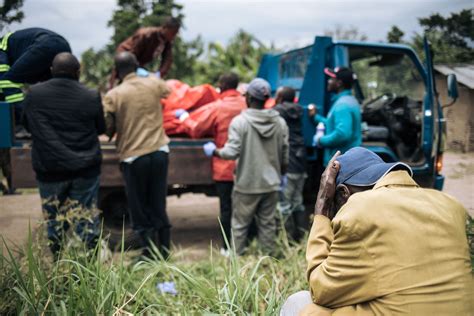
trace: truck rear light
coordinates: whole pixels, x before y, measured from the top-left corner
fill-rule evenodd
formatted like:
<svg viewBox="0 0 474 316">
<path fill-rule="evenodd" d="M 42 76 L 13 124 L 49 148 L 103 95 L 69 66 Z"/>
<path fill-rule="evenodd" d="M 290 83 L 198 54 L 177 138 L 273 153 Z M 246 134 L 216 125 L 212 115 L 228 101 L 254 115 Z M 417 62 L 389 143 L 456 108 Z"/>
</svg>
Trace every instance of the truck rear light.
<svg viewBox="0 0 474 316">
<path fill-rule="evenodd" d="M 441 173 L 443 166 L 443 154 L 439 154 L 437 157 L 436 164 L 436 173 L 439 174 Z"/>
</svg>

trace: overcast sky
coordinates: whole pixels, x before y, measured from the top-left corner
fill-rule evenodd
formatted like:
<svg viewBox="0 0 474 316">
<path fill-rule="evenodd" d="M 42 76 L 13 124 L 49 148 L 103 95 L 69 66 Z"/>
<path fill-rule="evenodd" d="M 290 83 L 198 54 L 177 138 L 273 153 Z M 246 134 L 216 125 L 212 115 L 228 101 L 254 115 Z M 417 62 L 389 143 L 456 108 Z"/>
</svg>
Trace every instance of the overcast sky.
<svg viewBox="0 0 474 316">
<path fill-rule="evenodd" d="M 185 28 L 180 32 L 185 39 L 191 39 L 201 34 L 206 41 L 219 41 L 224 43 L 240 28 L 250 32 L 266 43 L 273 42 L 279 48 L 295 47 L 311 43 L 315 35 L 321 34 L 326 30 L 334 29 L 337 23 L 344 27 L 355 26 L 372 41 L 384 40 L 387 32 L 393 24 L 399 26 L 409 38 L 416 32 L 420 32 L 417 17 L 425 17 L 436 11 L 446 16 L 451 12 L 457 12 L 464 8 L 473 8 L 473 0 L 400 0 L 396 1 L 384 0 L 318 0 L 308 1 L 288 0 L 284 1 L 250 0 L 177 0 L 184 5 Z M 112 30 L 106 27 L 118 0 L 25 0 L 24 8 L 25 18 L 21 24 L 14 24 L 9 28 L 13 30 L 36 26 L 50 29 L 59 33 L 69 40 L 74 53 L 78 56 L 89 47 L 100 48 L 106 44 L 112 35 Z"/>
</svg>

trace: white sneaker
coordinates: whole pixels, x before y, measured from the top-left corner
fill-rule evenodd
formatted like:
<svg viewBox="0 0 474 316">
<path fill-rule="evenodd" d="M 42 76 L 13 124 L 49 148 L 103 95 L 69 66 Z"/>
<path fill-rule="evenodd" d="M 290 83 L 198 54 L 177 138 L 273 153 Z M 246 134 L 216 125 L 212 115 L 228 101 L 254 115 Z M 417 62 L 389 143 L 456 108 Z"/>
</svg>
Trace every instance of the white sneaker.
<svg viewBox="0 0 474 316">
<path fill-rule="evenodd" d="M 224 257 L 228 258 L 230 255 L 230 253 L 228 249 L 220 248 L 220 254 Z"/>
</svg>

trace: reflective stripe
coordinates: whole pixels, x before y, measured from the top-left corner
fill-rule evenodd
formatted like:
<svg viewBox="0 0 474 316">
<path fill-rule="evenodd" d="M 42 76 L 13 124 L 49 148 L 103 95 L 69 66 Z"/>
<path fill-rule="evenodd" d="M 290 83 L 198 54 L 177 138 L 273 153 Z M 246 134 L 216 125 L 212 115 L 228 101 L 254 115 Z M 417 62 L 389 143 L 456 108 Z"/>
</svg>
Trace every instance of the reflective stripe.
<svg viewBox="0 0 474 316">
<path fill-rule="evenodd" d="M 0 64 L 0 72 L 5 72 L 9 70 L 10 68 L 11 67 L 7 64 Z"/>
<path fill-rule="evenodd" d="M 13 33 L 11 32 L 9 33 L 8 33 L 2 38 L 2 42 L 0 44 L 0 49 L 6 51 L 8 47 L 8 39 Z"/>
<path fill-rule="evenodd" d="M 22 88 L 23 85 L 18 83 L 15 83 L 11 81 L 7 80 L 0 80 L 0 88 L 4 89 L 7 88 Z"/>
<path fill-rule="evenodd" d="M 18 94 L 9 95 L 11 96 L 6 96 L 5 99 L 8 103 L 12 103 L 22 101 L 24 100 L 24 94 L 22 93 L 16 93 Z"/>
</svg>

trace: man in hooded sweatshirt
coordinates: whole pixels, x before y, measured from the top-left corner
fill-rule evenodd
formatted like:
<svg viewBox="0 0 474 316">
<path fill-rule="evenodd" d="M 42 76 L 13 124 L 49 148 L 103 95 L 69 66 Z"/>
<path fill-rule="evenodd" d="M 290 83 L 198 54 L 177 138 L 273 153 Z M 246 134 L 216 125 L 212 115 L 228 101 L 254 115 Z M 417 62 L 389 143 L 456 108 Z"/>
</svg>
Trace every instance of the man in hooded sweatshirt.
<svg viewBox="0 0 474 316">
<path fill-rule="evenodd" d="M 307 175 L 306 172 L 306 150 L 302 133 L 302 124 L 301 120 L 303 112 L 302 106 L 294 102 L 295 96 L 295 90 L 289 87 L 281 87 L 277 90 L 276 97 L 276 105 L 274 108 L 287 123 L 289 130 L 289 165 L 282 188 L 282 196 L 279 208 L 285 223 L 285 227 L 287 231 L 295 240 L 299 240 L 302 236 L 300 228 L 304 227 L 305 208 L 303 204 L 303 189 Z"/>
<path fill-rule="evenodd" d="M 239 255 L 244 254 L 249 226 L 255 217 L 258 231 L 258 241 L 263 251 L 269 253 L 273 252 L 276 233 L 276 220 L 275 215 L 282 174 L 286 173 L 289 160 L 288 127 L 277 111 L 270 109 L 264 109 L 265 102 L 270 96 L 271 91 L 269 83 L 263 79 L 257 78 L 250 82 L 246 95 L 246 103 L 249 108 L 233 119 L 229 127 L 228 139 L 223 148 L 217 149 L 215 144 L 211 142 L 204 145 L 204 149 L 207 155 L 214 155 L 221 158 L 231 160 L 238 160 L 235 172 L 235 181 L 232 198 L 233 209 L 231 223 L 233 240 L 235 247 L 235 252 Z"/>
</svg>

